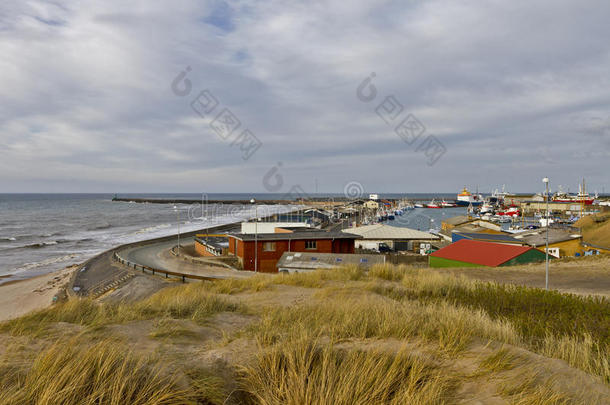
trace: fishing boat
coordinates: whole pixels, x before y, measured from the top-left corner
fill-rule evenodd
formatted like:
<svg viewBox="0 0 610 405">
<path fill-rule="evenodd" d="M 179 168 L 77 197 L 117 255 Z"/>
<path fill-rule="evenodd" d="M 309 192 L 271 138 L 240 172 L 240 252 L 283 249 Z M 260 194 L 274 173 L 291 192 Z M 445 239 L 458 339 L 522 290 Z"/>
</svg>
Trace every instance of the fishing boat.
<svg viewBox="0 0 610 405">
<path fill-rule="evenodd" d="M 452 208 L 457 206 L 457 204 L 449 202 L 447 202 L 443 199 L 441 203 L 441 206 L 444 208 Z"/>
<path fill-rule="evenodd" d="M 579 191 L 577 195 L 571 195 L 568 193 L 562 191 L 560 186 L 560 190 L 551 197 L 552 201 L 557 202 L 578 203 L 576 204 L 592 205 L 594 201 L 597 196 L 591 197 L 586 191 L 585 185 L 585 181 L 583 178 L 583 183 L 579 185 Z"/>
<path fill-rule="evenodd" d="M 420 203 L 415 203 L 414 206 L 416 208 L 424 208 L 424 205 Z"/>
<path fill-rule="evenodd" d="M 498 210 L 497 215 L 501 216 L 512 217 L 517 217 L 521 215 L 520 211 L 518 208 L 514 207 L 511 207 L 503 211 L 499 211 Z"/>
<path fill-rule="evenodd" d="M 462 206 L 468 206 L 471 204 L 474 206 L 478 206 L 482 204 L 484 200 L 481 194 L 476 193 L 474 194 L 470 193 L 466 187 L 464 187 L 461 193 L 457 194 L 457 205 Z"/>
<path fill-rule="evenodd" d="M 434 199 L 431 202 L 425 205 L 425 208 L 433 208 L 437 209 L 442 208 L 441 205 L 436 203 Z"/>
</svg>

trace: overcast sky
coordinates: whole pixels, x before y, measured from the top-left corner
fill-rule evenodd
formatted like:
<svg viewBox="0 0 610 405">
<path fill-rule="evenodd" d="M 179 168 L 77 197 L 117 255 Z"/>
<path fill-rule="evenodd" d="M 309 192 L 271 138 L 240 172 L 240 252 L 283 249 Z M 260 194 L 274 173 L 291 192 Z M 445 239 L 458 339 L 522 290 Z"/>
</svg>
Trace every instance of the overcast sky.
<svg viewBox="0 0 610 405">
<path fill-rule="evenodd" d="M 588 1 L 301 1 L 70 1 L 54 2 L 5 0 L 0 3 L 0 192 L 287 192 L 296 185 L 304 191 L 340 192 L 351 182 L 357 182 L 365 192 L 457 192 L 464 185 L 487 192 L 506 183 L 507 191 L 541 191 L 541 177 L 550 176 L 553 189 L 560 183 L 574 192 L 584 176 L 592 191 L 610 191 L 610 1 Z M 411 127 L 402 139 L 394 130 L 405 120 Z M 226 124 L 227 113 L 240 126 Z"/>
</svg>

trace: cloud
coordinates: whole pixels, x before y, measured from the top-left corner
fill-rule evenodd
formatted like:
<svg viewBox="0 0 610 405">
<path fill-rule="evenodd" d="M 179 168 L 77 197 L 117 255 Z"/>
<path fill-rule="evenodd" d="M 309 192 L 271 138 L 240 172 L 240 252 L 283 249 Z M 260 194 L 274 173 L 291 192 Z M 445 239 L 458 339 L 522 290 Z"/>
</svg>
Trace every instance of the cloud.
<svg viewBox="0 0 610 405">
<path fill-rule="evenodd" d="M 317 178 L 320 191 L 341 191 L 348 181 L 359 180 L 371 191 L 453 191 L 465 184 L 487 191 L 506 183 L 511 191 L 538 191 L 541 177 L 548 176 L 564 184 L 576 184 L 583 175 L 591 186 L 601 189 L 607 181 L 609 145 L 607 128 L 610 115 L 610 28 L 606 22 L 610 4 L 599 0 L 579 5 L 566 1 L 510 2 L 400 2 L 396 1 L 298 2 L 179 1 L 168 4 L 137 2 L 128 5 L 116 0 L 88 3 L 86 7 L 78 2 L 7 1 L 0 6 L 0 181 L 3 191 L 208 191 L 266 192 L 261 179 L 273 165 L 281 161 L 286 190 L 297 183 L 310 192 Z M 431 168 L 417 145 L 406 145 L 394 131 L 396 124 L 410 112 L 446 146 L 446 153 Z M 263 144 L 247 161 L 233 139 L 222 139 L 209 125 L 222 108 L 228 108 L 242 123 L 233 136 L 248 128 Z M 390 94 L 402 105 L 402 117 L 389 126 L 374 111 Z M 202 119 L 189 104 L 205 88 L 220 102 L 216 110 Z M 366 104 L 356 97 L 356 88 L 373 71 L 377 99 Z M 180 97 L 171 92 L 171 82 L 189 65 L 190 94 Z"/>
</svg>

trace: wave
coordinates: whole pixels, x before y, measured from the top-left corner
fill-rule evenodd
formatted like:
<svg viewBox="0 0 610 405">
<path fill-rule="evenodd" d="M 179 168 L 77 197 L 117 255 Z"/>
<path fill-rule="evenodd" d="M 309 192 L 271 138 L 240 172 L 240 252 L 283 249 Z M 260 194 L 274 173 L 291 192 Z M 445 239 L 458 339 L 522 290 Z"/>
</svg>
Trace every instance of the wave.
<svg viewBox="0 0 610 405">
<path fill-rule="evenodd" d="M 101 224 L 98 224 L 88 227 L 87 230 L 90 231 L 100 230 L 107 229 L 111 228 L 113 226 L 109 223 L 105 223 Z"/>
<path fill-rule="evenodd" d="M 33 249 L 42 248 L 46 246 L 50 246 L 55 245 L 59 243 L 58 241 L 50 241 L 48 242 L 42 242 L 30 244 L 18 247 L 19 248 L 26 248 Z"/>
<path fill-rule="evenodd" d="M 36 262 L 25 263 L 25 264 L 19 267 L 12 270 L 13 272 L 18 271 L 25 271 L 33 269 L 38 267 L 47 266 L 58 263 L 74 259 L 80 256 L 79 254 L 71 254 L 59 257 L 55 257 Z"/>
<path fill-rule="evenodd" d="M 0 240 L 3 241 L 15 241 L 17 240 L 16 237 L 0 237 Z"/>
<path fill-rule="evenodd" d="M 144 228 L 143 228 L 133 233 L 134 234 L 138 234 L 147 233 L 169 228 L 173 225 L 171 224 L 161 224 Z"/>
</svg>

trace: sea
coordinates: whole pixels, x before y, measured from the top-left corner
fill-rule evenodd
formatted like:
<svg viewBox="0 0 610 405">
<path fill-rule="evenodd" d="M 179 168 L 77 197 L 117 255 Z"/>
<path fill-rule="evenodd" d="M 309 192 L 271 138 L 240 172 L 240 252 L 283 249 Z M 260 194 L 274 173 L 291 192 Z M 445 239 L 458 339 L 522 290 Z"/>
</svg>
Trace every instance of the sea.
<svg viewBox="0 0 610 405">
<path fill-rule="evenodd" d="M 226 204 L 163 204 L 122 202 L 112 201 L 114 194 L 0 194 L 0 284 L 15 280 L 30 278 L 82 262 L 101 252 L 122 244 L 176 234 L 180 228 L 181 233 L 224 224 L 240 222 L 255 217 L 255 206 L 251 204 L 242 205 Z M 391 225 L 423 230 L 439 229 L 442 219 L 466 213 L 466 208 L 447 208 L 443 209 L 415 209 L 387 223 Z M 211 193 L 206 195 L 198 194 L 120 194 L 119 197 L 134 198 L 176 199 L 247 200 L 284 199 L 286 195 L 269 193 L 251 194 L 229 193 Z M 408 198 L 413 201 L 448 200 L 455 199 L 455 194 L 438 193 L 434 194 L 380 194 L 380 198 Z M 295 200 L 295 205 L 256 205 L 256 211 L 259 216 L 290 212 L 299 208 Z M 320 194 L 312 196 L 318 198 L 342 197 L 343 194 Z"/>
</svg>

